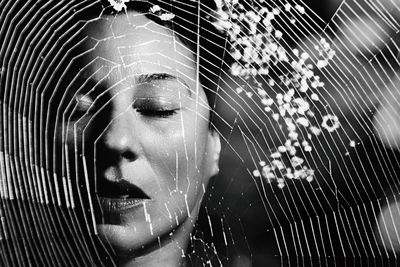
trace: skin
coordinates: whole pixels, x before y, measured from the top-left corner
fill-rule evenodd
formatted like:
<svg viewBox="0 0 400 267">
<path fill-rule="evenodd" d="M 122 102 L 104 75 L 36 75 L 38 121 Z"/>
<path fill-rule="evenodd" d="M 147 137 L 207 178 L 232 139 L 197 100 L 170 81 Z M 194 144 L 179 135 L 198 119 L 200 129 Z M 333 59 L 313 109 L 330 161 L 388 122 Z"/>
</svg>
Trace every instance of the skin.
<svg viewBox="0 0 400 267">
<path fill-rule="evenodd" d="M 135 12 L 113 17 L 105 17 L 88 25 L 87 35 L 94 40 L 99 40 L 91 51 L 87 55 L 96 59 L 85 69 L 86 77 L 97 83 L 102 84 L 103 91 L 110 96 L 106 106 L 108 120 L 97 136 L 93 137 L 94 129 L 98 128 L 101 120 L 94 114 L 69 125 L 67 139 L 68 145 L 73 146 L 72 131 L 82 135 L 83 142 L 95 141 L 97 169 L 95 180 L 98 185 L 105 182 L 109 184 L 122 182 L 140 188 L 150 199 L 132 209 L 123 212 L 114 218 L 105 218 L 96 225 L 99 235 L 111 245 L 117 254 L 120 266 L 164 266 L 178 266 L 182 259 L 181 255 L 186 248 L 189 235 L 197 218 L 201 200 L 210 177 L 217 174 L 220 149 L 220 140 L 218 134 L 209 128 L 209 109 L 206 96 L 203 89 L 196 78 L 196 66 L 192 52 L 173 35 L 172 31 Z M 77 93 L 76 110 L 90 115 L 91 107 L 98 105 L 96 97 Z M 150 107 L 142 103 L 150 103 Z"/>
</svg>

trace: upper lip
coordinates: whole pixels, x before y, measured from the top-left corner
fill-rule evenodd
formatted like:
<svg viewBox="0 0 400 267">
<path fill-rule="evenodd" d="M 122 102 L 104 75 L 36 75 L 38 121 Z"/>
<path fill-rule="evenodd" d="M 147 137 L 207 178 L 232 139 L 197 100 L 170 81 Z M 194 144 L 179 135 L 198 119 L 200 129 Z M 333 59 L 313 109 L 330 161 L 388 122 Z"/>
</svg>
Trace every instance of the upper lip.
<svg viewBox="0 0 400 267">
<path fill-rule="evenodd" d="M 151 199 L 142 189 L 126 180 L 122 179 L 118 180 L 119 181 L 112 182 L 104 178 L 98 184 L 97 192 L 99 197 L 111 198 L 120 199 Z"/>
</svg>

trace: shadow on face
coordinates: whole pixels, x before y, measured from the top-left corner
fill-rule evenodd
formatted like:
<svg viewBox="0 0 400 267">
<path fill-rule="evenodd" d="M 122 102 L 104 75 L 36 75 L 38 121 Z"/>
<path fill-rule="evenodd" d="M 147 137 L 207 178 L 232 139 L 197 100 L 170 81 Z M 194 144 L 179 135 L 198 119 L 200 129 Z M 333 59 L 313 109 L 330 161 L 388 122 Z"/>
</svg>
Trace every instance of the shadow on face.
<svg viewBox="0 0 400 267">
<path fill-rule="evenodd" d="M 89 185 L 91 191 L 95 192 L 89 202 L 96 215 L 97 230 L 102 238 L 123 254 L 130 253 L 164 239 L 174 240 L 179 248 L 186 247 L 186 240 L 196 220 L 200 203 L 209 178 L 218 172 L 219 136 L 209 128 L 209 107 L 204 91 L 197 79 L 196 66 L 192 52 L 175 37 L 172 31 L 157 24 L 139 13 L 130 13 L 114 17 L 106 16 L 88 25 L 85 51 L 82 55 L 82 65 L 77 76 L 79 86 L 71 86 L 68 91 L 69 107 L 57 129 L 59 141 L 64 144 L 65 167 L 78 183 Z"/>
</svg>

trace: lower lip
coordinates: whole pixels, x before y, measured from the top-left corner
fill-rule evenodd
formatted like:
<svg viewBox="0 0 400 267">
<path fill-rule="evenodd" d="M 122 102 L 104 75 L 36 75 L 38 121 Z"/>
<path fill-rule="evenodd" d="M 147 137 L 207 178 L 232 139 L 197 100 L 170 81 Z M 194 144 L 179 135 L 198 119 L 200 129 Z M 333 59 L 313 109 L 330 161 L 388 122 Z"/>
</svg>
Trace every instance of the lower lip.
<svg viewBox="0 0 400 267">
<path fill-rule="evenodd" d="M 120 213 L 128 211 L 137 208 L 141 206 L 146 202 L 150 200 L 148 199 L 143 199 L 125 198 L 127 199 L 121 198 L 111 198 L 101 197 L 99 198 L 102 209 L 104 213 L 116 213 L 116 212 Z"/>
</svg>

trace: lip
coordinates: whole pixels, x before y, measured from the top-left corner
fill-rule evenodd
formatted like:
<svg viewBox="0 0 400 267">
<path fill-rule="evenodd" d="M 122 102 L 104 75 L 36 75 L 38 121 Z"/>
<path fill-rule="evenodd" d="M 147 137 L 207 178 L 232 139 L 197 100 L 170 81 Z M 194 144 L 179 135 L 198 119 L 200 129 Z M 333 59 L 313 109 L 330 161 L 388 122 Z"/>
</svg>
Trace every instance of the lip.
<svg viewBox="0 0 400 267">
<path fill-rule="evenodd" d="M 146 202 L 150 200 L 148 199 L 136 198 L 123 198 L 125 197 L 117 198 L 103 197 L 99 197 L 99 198 L 103 213 L 109 214 L 118 213 L 123 213 L 139 207 L 142 206 Z"/>
</svg>

